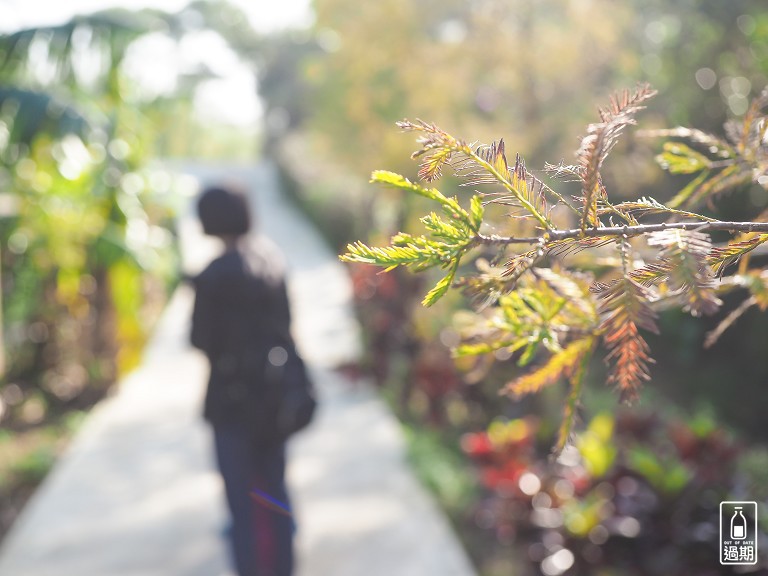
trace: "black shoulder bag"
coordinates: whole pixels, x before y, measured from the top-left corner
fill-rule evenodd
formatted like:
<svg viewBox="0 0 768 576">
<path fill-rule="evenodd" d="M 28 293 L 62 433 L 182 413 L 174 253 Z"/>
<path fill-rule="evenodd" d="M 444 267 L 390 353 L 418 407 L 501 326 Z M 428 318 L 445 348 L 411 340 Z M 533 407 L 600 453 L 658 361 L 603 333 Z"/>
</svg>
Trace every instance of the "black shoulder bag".
<svg viewBox="0 0 768 576">
<path fill-rule="evenodd" d="M 273 433 L 275 439 L 283 441 L 293 434 L 303 429 L 311 422 L 317 406 L 315 390 L 305 365 L 291 337 L 280 337 L 269 350 L 266 357 L 263 383 L 267 388 L 272 410 L 270 414 L 265 415 L 269 421 L 268 427 Z"/>
</svg>

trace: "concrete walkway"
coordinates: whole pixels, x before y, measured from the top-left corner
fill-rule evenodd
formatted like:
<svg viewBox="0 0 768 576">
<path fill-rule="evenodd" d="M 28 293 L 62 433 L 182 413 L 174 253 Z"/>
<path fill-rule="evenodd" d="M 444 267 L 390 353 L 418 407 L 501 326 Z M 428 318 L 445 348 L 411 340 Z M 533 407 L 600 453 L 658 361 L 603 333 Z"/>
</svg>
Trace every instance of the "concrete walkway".
<svg viewBox="0 0 768 576">
<path fill-rule="evenodd" d="M 222 534 L 226 522 L 221 483 L 211 463 L 208 430 L 198 418 L 205 378 L 205 360 L 186 345 L 192 293 L 184 286 L 177 291 L 162 318 L 141 367 L 122 381 L 115 394 L 93 410 L 68 450 L 31 501 L 0 549 L 0 576 L 230 576 Z M 296 336 L 318 382 L 322 405 L 314 424 L 290 443 L 289 481 L 298 520 L 299 576 L 471 576 L 475 573 L 442 515 L 414 478 L 404 461 L 402 437 L 397 423 L 370 387 L 346 381 L 328 369 L 335 363 L 355 358 L 360 350 L 357 328 L 349 307 L 350 285 L 343 269 L 304 220 L 279 196 L 274 171 L 264 164 L 253 168 L 196 168 L 195 178 L 242 178 L 252 188 L 262 230 L 282 247 L 287 257 Z M 189 213 L 182 217 L 181 232 L 186 268 L 192 273 L 207 262 L 218 248 L 202 237 Z"/>
</svg>

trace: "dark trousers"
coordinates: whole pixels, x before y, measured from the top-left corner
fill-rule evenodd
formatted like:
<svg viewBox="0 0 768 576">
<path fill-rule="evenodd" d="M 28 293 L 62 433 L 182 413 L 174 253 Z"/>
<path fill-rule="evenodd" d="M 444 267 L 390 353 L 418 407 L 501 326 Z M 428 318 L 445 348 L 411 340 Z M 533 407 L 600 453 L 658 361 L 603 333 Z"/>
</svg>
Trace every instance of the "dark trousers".
<svg viewBox="0 0 768 576">
<path fill-rule="evenodd" d="M 233 425 L 215 424 L 214 429 L 214 440 L 218 465 L 224 482 L 231 519 L 230 541 L 234 563 L 238 576 L 291 576 L 293 569 L 293 552 L 292 545 L 294 525 L 284 478 L 285 464 L 285 450 L 282 444 L 261 447 L 254 444 L 247 433 Z"/>
</svg>

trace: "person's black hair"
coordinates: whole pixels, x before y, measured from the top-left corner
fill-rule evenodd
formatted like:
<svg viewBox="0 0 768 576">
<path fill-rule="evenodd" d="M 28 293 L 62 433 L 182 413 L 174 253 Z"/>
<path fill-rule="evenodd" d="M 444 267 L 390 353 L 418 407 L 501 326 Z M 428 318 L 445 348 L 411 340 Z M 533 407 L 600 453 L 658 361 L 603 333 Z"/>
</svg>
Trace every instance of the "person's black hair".
<svg viewBox="0 0 768 576">
<path fill-rule="evenodd" d="M 215 185 L 205 188 L 197 201 L 197 211 L 205 234 L 216 236 L 234 235 L 239 236 L 246 234 L 250 230 L 251 224 L 248 202 L 244 192 L 232 186 Z"/>
</svg>

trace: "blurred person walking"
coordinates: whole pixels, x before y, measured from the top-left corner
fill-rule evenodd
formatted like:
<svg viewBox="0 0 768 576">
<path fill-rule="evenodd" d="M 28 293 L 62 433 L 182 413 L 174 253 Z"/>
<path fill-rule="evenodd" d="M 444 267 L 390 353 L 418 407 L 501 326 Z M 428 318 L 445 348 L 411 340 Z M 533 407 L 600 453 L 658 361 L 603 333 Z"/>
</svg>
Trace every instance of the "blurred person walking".
<svg viewBox="0 0 768 576">
<path fill-rule="evenodd" d="M 290 313 L 284 278 L 282 257 L 276 247 L 264 239 L 254 240 L 248 236 L 251 226 L 249 207 L 244 192 L 230 186 L 213 186 L 204 190 L 198 201 L 198 214 L 205 233 L 220 238 L 224 246 L 223 254 L 214 260 L 194 280 L 196 295 L 192 320 L 191 343 L 207 355 L 210 365 L 210 374 L 204 406 L 204 418 L 212 424 L 216 459 L 224 484 L 231 518 L 230 541 L 234 563 L 238 576 L 290 576 L 293 571 L 293 523 L 285 480 L 285 440 L 270 427 L 274 419 L 264 412 L 267 402 L 260 402 L 267 388 L 265 377 L 270 350 L 276 336 L 290 341 Z"/>
</svg>

